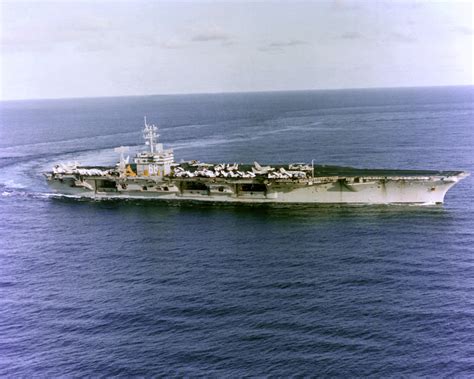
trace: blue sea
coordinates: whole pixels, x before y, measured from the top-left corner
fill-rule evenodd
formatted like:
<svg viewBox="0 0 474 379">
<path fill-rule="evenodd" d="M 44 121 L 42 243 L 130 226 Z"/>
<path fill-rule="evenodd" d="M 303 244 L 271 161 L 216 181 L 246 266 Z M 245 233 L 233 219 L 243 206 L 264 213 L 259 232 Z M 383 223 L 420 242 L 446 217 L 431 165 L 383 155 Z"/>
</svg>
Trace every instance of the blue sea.
<svg viewBox="0 0 474 379">
<path fill-rule="evenodd" d="M 260 163 L 311 162 L 369 168 L 464 170 L 474 172 L 474 87 L 419 88 L 157 96 L 0 102 L 0 377 L 114 376 L 219 377 L 315 376 L 326 377 L 419 377 L 474 376 L 474 212 L 473 177 L 466 178 L 447 193 L 444 206 L 265 206 L 173 204 L 150 201 L 88 201 L 52 197 L 41 174 L 58 162 L 77 161 L 83 164 L 113 164 L 119 159 L 113 148 L 124 144 L 136 151 L 142 146 L 143 117 L 160 126 L 161 142 L 175 149 L 176 159 L 224 162 Z"/>
</svg>

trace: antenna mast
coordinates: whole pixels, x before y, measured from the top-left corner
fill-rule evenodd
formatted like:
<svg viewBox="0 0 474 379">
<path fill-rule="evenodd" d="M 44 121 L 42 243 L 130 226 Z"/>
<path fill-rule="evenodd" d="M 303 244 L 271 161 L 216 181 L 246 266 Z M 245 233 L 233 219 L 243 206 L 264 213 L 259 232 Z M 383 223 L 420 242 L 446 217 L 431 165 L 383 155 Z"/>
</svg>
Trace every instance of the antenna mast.
<svg viewBox="0 0 474 379">
<path fill-rule="evenodd" d="M 153 154 L 155 151 L 156 140 L 159 136 L 160 135 L 156 133 L 158 128 L 153 124 L 151 125 L 147 124 L 146 116 L 145 115 L 144 120 L 145 127 L 143 131 L 143 136 L 146 142 L 147 143 L 145 144 L 150 146 L 150 152 Z"/>
</svg>

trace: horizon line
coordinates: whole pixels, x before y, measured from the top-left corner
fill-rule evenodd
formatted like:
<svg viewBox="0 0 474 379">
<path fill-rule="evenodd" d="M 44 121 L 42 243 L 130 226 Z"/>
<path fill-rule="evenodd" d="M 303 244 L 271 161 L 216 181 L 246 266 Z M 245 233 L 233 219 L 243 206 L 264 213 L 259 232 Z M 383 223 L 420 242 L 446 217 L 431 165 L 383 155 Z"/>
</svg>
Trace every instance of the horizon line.
<svg viewBox="0 0 474 379">
<path fill-rule="evenodd" d="M 465 87 L 474 87 L 474 84 L 450 84 L 448 85 L 434 85 L 410 86 L 412 85 L 392 87 L 391 86 L 383 87 L 359 87 L 337 88 L 304 89 L 287 89 L 244 91 L 219 91 L 197 92 L 184 92 L 168 93 L 142 94 L 120 95 L 109 95 L 87 96 L 56 97 L 36 98 L 22 98 L 0 99 L 0 102 L 31 101 L 65 100 L 78 100 L 95 99 L 118 98 L 140 97 L 163 96 L 181 96 L 204 95 L 215 95 L 238 94 L 278 93 L 283 92 L 306 92 L 329 91 L 363 90 L 396 89 L 411 89 L 434 88 Z"/>
</svg>

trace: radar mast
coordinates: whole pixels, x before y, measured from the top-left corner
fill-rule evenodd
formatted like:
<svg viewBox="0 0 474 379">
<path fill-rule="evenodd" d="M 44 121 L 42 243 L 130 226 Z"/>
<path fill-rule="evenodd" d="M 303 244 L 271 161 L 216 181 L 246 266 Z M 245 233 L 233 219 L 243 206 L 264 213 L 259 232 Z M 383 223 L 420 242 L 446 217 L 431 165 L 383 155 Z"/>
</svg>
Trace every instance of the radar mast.
<svg viewBox="0 0 474 379">
<path fill-rule="evenodd" d="M 158 128 L 153 124 L 149 125 L 148 123 L 147 125 L 146 115 L 144 118 L 144 123 L 145 127 L 143 131 L 143 137 L 146 141 L 145 144 L 150 146 L 150 151 L 153 155 L 154 154 L 156 150 L 156 140 L 158 139 L 159 135 L 157 132 Z"/>
</svg>

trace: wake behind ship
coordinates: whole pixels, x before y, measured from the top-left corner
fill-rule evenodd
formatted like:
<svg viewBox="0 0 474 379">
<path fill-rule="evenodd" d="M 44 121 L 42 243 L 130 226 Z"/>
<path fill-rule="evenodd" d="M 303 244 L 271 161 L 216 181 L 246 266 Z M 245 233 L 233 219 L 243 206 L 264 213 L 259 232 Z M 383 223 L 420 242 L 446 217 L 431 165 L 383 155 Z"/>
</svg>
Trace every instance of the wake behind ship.
<svg viewBox="0 0 474 379">
<path fill-rule="evenodd" d="M 149 125 L 145 119 L 143 134 L 148 150 L 136 154 L 131 164 L 124 154 L 129 148 L 121 147 L 114 149 L 121 154 L 119 163 L 113 167 L 91 166 L 81 166 L 77 163 L 61 164 L 56 165 L 51 172 L 44 173 L 50 186 L 58 194 L 100 199 L 105 198 L 116 198 L 209 201 L 214 202 L 259 203 L 330 203 L 371 204 L 407 203 L 414 204 L 443 204 L 447 191 L 459 181 L 470 174 L 461 171 L 403 170 L 359 169 L 350 167 L 330 166 L 301 163 L 263 166 L 256 162 L 252 165 L 247 164 L 227 163 L 214 164 L 195 161 L 175 163 L 173 149 L 164 149 L 162 144 L 157 142 L 158 136 L 156 125 Z"/>
</svg>

